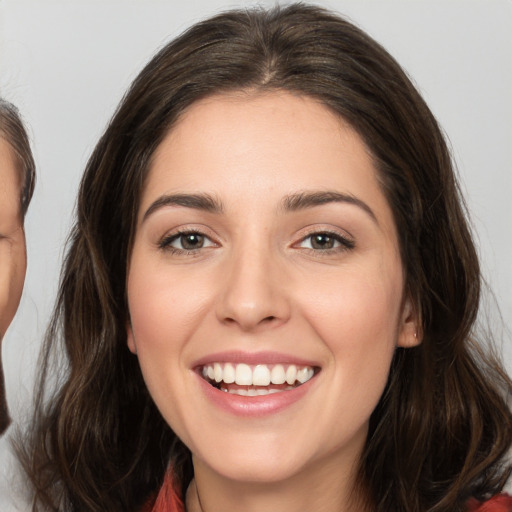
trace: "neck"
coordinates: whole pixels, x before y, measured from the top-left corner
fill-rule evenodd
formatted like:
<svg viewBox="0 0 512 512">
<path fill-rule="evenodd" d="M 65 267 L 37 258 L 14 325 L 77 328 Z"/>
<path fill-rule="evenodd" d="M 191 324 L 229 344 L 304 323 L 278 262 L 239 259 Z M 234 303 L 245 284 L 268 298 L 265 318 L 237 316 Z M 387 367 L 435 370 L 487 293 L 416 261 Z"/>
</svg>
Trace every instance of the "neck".
<svg viewBox="0 0 512 512">
<path fill-rule="evenodd" d="M 307 509 L 317 512 L 363 512 L 367 510 L 360 493 L 355 492 L 356 481 L 354 468 L 347 472 L 336 470 L 330 465 L 325 463 L 317 467 L 279 482 L 239 482 L 220 476 L 200 461 L 194 460 L 195 477 L 188 490 L 186 498 L 187 512 L 224 512 L 228 510 L 236 510 L 240 512 L 260 512 L 264 510 L 278 510 L 282 512 L 302 512 Z"/>
</svg>

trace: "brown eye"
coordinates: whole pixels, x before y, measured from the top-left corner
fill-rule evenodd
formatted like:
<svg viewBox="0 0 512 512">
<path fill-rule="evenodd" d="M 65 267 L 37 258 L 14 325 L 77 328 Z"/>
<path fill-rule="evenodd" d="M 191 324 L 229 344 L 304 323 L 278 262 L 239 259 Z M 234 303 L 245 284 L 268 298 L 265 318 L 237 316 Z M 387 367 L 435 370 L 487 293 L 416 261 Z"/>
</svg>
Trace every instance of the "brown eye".
<svg viewBox="0 0 512 512">
<path fill-rule="evenodd" d="M 335 247 L 335 238 L 327 234 L 322 233 L 320 234 L 316 234 L 311 236 L 311 247 L 314 249 L 321 249 L 319 250 L 331 249 Z"/>
<path fill-rule="evenodd" d="M 188 252 L 210 247 L 215 245 L 208 237 L 198 232 L 194 232 L 184 232 L 175 234 L 167 237 L 162 240 L 159 245 L 161 249 L 168 249 L 175 252 Z"/>
<path fill-rule="evenodd" d="M 188 234 L 183 234 L 177 239 L 181 245 L 180 249 L 181 248 L 185 250 L 192 250 L 197 249 L 203 247 L 204 243 L 204 236 L 197 233 L 190 233 Z"/>
<path fill-rule="evenodd" d="M 338 234 L 326 232 L 317 232 L 319 233 L 314 233 L 306 237 L 300 242 L 299 247 L 317 251 L 341 250 L 352 249 L 356 246 L 353 241 Z"/>
</svg>

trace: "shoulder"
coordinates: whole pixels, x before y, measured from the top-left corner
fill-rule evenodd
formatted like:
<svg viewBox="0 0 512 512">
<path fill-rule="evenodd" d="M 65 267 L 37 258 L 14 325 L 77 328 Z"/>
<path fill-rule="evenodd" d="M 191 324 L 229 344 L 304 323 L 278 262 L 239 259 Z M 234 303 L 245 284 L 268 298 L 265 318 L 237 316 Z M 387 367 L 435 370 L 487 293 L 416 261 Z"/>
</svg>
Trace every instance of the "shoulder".
<svg viewBox="0 0 512 512">
<path fill-rule="evenodd" d="M 512 497 L 507 494 L 499 494 L 484 502 L 481 502 L 474 499 L 470 500 L 468 504 L 467 512 L 512 512 Z"/>
</svg>

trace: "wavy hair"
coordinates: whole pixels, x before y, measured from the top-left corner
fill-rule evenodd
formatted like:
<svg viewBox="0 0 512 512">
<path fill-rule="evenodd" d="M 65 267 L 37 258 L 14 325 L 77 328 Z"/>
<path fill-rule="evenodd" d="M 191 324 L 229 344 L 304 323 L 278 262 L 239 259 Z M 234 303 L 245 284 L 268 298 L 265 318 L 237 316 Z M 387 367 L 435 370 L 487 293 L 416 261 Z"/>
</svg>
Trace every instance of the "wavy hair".
<svg viewBox="0 0 512 512">
<path fill-rule="evenodd" d="M 126 347 L 126 274 L 140 197 L 154 150 L 189 106 L 207 96 L 234 90 L 283 91 L 315 98 L 351 125 L 364 140 L 373 157 L 380 182 L 395 217 L 407 287 L 422 322 L 423 342 L 419 347 L 396 350 L 386 390 L 372 416 L 364 455 L 360 463 L 359 482 L 372 509 L 384 512 L 461 512 L 468 497 L 482 498 L 498 492 L 511 471 L 504 458 L 512 440 L 512 414 L 506 402 L 512 384 L 503 369 L 472 339 L 479 304 L 481 279 L 479 265 L 447 145 L 436 120 L 402 68 L 378 43 L 348 21 L 324 9 L 297 3 L 286 7 L 229 11 L 195 25 L 158 52 L 136 78 L 120 104 L 88 162 L 79 191 L 76 220 L 70 236 L 56 308 L 45 341 L 35 419 L 26 444 L 25 466 L 35 490 L 34 510 L 115 511 L 137 510 L 159 488 L 169 463 L 182 489 L 186 488 L 193 475 L 190 453 L 160 416 L 145 387 L 137 360 Z M 67 360 L 56 391 L 47 391 L 53 352 L 63 351 Z"/>
</svg>

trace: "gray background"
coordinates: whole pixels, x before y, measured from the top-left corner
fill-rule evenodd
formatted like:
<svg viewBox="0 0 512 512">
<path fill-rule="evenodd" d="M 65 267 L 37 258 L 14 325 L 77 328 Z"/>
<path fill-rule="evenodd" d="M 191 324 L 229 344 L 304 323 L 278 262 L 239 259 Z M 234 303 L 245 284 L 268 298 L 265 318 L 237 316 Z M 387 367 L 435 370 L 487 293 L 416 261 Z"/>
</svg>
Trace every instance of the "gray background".
<svg viewBox="0 0 512 512">
<path fill-rule="evenodd" d="M 229 7 L 248 5 L 252 2 L 229 3 L 216 0 L 191 0 L 184 2 L 149 0 L 0 0 L 0 94 L 17 105 L 23 113 L 31 134 L 38 170 L 37 189 L 27 219 L 27 230 L 29 266 L 21 308 L 3 343 L 8 399 L 15 419 L 21 422 L 30 400 L 33 374 L 38 348 L 54 301 L 63 249 L 74 205 L 77 186 L 87 158 L 127 86 L 156 49 L 195 21 Z M 512 2 L 508 0 L 449 0 L 355 1 L 333 0 L 318 3 L 344 13 L 384 45 L 408 71 L 449 136 L 471 213 L 481 255 L 484 274 L 495 295 L 488 300 L 488 311 L 499 340 L 512 326 Z M 505 335 L 505 356 L 509 371 L 512 367 L 510 335 Z M 503 318 L 500 328 L 496 302 Z M 276 3 L 263 1 L 262 6 Z"/>
</svg>

